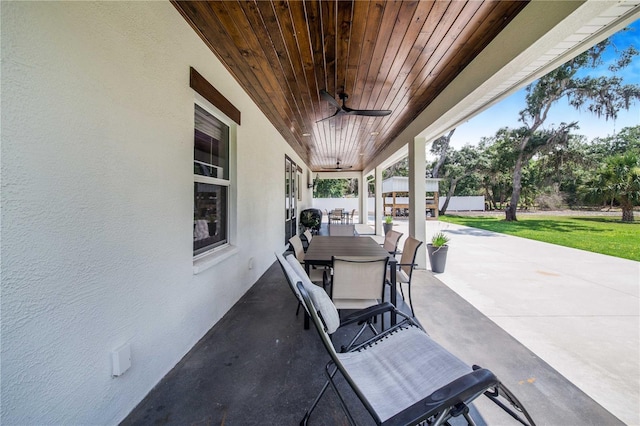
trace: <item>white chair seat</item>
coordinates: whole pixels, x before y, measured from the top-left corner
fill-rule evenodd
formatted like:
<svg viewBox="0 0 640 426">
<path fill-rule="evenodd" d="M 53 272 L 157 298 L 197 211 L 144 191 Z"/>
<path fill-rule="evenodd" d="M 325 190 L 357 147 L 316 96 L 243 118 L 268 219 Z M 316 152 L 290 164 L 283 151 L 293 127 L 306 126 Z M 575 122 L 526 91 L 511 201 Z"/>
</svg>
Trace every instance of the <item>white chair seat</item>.
<svg viewBox="0 0 640 426">
<path fill-rule="evenodd" d="M 398 413 L 460 377 L 473 371 L 470 367 L 447 351 L 416 327 L 411 327 L 399 331 L 388 338 L 379 340 L 374 344 L 359 351 L 337 354 L 345 369 L 383 422 Z"/>
</svg>

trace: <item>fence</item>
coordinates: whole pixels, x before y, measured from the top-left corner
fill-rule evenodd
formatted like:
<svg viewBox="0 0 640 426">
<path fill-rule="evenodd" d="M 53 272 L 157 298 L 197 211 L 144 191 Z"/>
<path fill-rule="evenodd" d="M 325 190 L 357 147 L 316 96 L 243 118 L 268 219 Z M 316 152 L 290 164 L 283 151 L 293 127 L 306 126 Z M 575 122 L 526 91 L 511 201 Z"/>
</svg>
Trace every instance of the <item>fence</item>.
<svg viewBox="0 0 640 426">
<path fill-rule="evenodd" d="M 485 201 L 484 196 L 452 196 L 448 206 L 447 211 L 485 211 Z M 313 198 L 312 207 L 324 211 L 330 211 L 335 208 L 342 208 L 346 211 L 350 211 L 354 209 L 359 211 L 359 207 L 358 198 Z M 375 210 L 375 198 L 368 198 L 367 206 L 369 215 L 373 215 Z M 396 202 L 400 204 L 408 204 L 408 197 L 396 197 Z M 446 197 L 440 197 L 439 202 L 439 206 L 441 209 L 445 201 Z M 391 203 L 392 199 L 388 197 L 388 202 Z"/>
</svg>

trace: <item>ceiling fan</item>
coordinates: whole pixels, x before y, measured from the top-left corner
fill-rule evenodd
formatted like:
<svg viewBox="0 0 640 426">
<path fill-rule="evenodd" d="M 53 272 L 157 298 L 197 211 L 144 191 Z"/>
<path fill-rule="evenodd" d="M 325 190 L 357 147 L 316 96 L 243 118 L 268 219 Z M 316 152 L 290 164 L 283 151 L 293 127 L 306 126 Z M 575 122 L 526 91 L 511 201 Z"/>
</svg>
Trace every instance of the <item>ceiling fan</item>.
<svg viewBox="0 0 640 426">
<path fill-rule="evenodd" d="M 329 170 L 333 170 L 340 171 L 348 169 L 350 169 L 354 166 L 341 166 L 341 164 L 340 160 L 337 160 L 336 165 L 336 167 L 330 167 L 328 168 L 322 167 L 322 169 Z"/>
<path fill-rule="evenodd" d="M 346 99 L 348 99 L 348 95 L 342 91 L 337 95 L 342 101 L 342 105 L 339 104 L 337 100 L 324 89 L 321 89 L 319 92 L 323 99 L 329 102 L 332 106 L 336 108 L 336 112 L 330 116 L 317 121 L 319 122 L 333 118 L 339 115 L 349 115 L 372 116 L 378 117 L 379 116 L 385 116 L 391 114 L 392 110 L 361 110 L 349 108 L 345 104 Z"/>
</svg>

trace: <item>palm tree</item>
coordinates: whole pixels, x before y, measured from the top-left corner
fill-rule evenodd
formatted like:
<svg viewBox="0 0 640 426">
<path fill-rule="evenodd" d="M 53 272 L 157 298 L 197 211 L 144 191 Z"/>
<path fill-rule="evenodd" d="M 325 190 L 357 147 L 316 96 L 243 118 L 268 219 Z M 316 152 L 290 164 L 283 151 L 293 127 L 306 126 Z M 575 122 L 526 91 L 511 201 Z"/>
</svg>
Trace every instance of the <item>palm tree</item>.
<svg viewBox="0 0 640 426">
<path fill-rule="evenodd" d="M 588 190 L 589 194 L 603 200 L 617 200 L 621 207 L 622 211 L 622 222 L 634 222 L 633 207 L 640 204 L 640 156 L 636 153 L 631 153 L 615 155 L 607 158 L 605 164 L 597 173 L 595 177 L 588 185 Z"/>
</svg>

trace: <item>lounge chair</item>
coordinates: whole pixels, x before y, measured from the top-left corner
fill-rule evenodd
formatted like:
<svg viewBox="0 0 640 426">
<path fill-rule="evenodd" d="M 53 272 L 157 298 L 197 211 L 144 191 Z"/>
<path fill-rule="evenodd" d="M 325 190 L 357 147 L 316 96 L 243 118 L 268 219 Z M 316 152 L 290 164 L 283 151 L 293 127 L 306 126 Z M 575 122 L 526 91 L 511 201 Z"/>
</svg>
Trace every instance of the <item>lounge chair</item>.
<svg viewBox="0 0 640 426">
<path fill-rule="evenodd" d="M 361 401 L 377 425 L 403 425 L 426 424 L 432 426 L 448 425 L 452 417 L 464 416 L 470 426 L 475 424 L 469 413 L 469 404 L 483 394 L 524 425 L 535 426 L 533 421 L 517 398 L 501 383 L 491 371 L 475 366 L 469 366 L 435 342 L 413 319 L 401 312 L 395 312 L 403 321 L 368 340 L 343 352 L 337 352 L 332 343 L 331 336 L 340 325 L 335 307 L 324 291 L 317 291 L 294 276 L 299 293 L 330 357 L 325 369 L 328 380 L 301 421 L 300 425 L 306 425 L 314 409 L 329 386 L 334 390 L 351 425 L 356 423 L 334 380 L 339 372 L 344 378 L 346 383 Z M 367 312 L 377 316 L 382 312 L 396 309 L 390 303 L 369 307 Z"/>
</svg>

